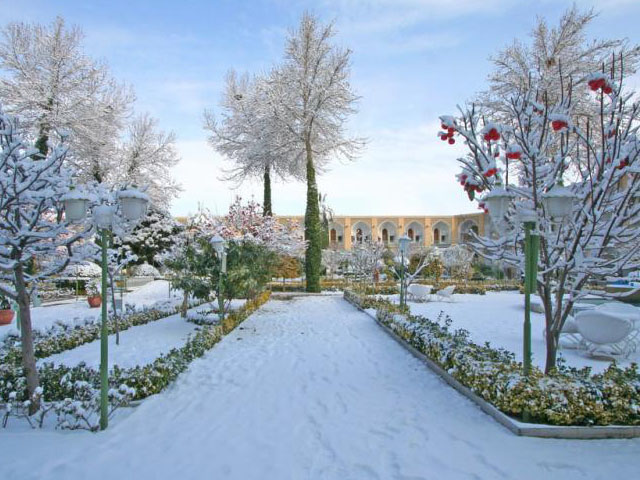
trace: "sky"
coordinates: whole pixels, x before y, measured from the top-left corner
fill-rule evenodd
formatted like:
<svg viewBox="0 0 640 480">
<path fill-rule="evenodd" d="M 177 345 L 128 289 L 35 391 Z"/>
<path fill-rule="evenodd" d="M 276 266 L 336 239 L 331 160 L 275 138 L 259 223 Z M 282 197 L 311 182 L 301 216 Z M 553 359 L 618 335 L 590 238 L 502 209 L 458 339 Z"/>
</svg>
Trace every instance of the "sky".
<svg viewBox="0 0 640 480">
<path fill-rule="evenodd" d="M 349 133 L 367 138 L 366 148 L 355 162 L 334 161 L 318 181 L 320 191 L 327 196 L 327 202 L 337 215 L 445 215 L 474 212 L 477 204 L 470 202 L 453 176 L 460 170 L 455 159 L 465 152 L 461 145 L 449 146 L 437 138 L 438 115 L 455 113 L 456 107 L 487 87 L 486 77 L 492 68 L 489 57 L 516 39 L 525 40 L 539 15 L 554 24 L 573 2 L 561 0 L 307 0 L 186 0 L 176 1 L 0 0 L 0 24 L 15 21 L 47 23 L 59 16 L 85 30 L 85 52 L 108 63 L 115 78 L 132 85 L 136 92 L 135 112 L 147 112 L 158 118 L 162 129 L 175 132 L 181 160 L 173 174 L 184 189 L 171 208 L 176 216 L 195 212 L 200 204 L 217 213 L 224 213 L 235 197 L 262 199 L 262 183 L 255 181 L 238 186 L 220 180 L 229 164 L 208 145 L 203 125 L 203 110 L 217 111 L 225 75 L 231 69 L 241 72 L 262 73 L 281 59 L 288 30 L 296 27 L 305 9 L 328 21 L 335 21 L 338 33 L 334 42 L 353 51 L 351 83 L 359 96 L 358 111 L 349 122 Z M 582 8 L 593 7 L 600 13 L 587 32 L 592 38 L 628 38 L 631 43 L 639 44 L 640 0 L 588 0 L 575 2 Z M 298 216 L 304 214 L 305 184 L 290 182 L 273 185 L 273 213 Z"/>
</svg>

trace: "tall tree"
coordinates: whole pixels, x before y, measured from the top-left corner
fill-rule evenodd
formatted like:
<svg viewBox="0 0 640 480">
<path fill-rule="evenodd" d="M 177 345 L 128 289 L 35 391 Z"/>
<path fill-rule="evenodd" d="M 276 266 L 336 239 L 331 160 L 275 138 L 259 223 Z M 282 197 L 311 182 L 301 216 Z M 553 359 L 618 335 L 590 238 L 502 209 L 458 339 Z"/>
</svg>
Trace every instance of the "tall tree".
<svg viewBox="0 0 640 480">
<path fill-rule="evenodd" d="M 361 139 L 347 137 L 345 130 L 346 119 L 356 111 L 355 104 L 358 98 L 354 93 L 349 83 L 350 65 L 350 51 L 331 44 L 335 33 L 333 24 L 323 25 L 311 14 L 305 13 L 297 30 L 290 32 L 286 45 L 284 62 L 270 73 L 268 91 L 271 98 L 270 104 L 273 109 L 273 116 L 281 136 L 292 149 L 296 160 L 306 174 L 307 192 L 305 218 L 305 237 L 307 241 L 305 264 L 308 291 L 316 292 L 320 290 L 322 230 L 316 172 L 332 158 L 354 159 L 364 143 Z"/>
<path fill-rule="evenodd" d="M 116 136 L 112 134 L 119 130 L 134 98 L 131 89 L 117 83 L 111 76 L 106 65 L 93 60 L 82 51 L 83 32 L 77 27 L 67 28 L 62 18 L 58 18 L 47 26 L 24 23 L 10 23 L 2 29 L 0 44 L 0 70 L 5 73 L 0 79 L 0 98 L 8 113 L 21 116 L 22 124 L 36 141 L 36 145 L 43 155 L 47 153 L 49 140 L 58 141 L 61 133 L 69 134 L 70 151 L 66 160 L 73 163 L 89 177 L 92 164 L 87 154 L 101 160 L 108 151 L 113 149 Z"/>
<path fill-rule="evenodd" d="M 205 111 L 205 129 L 211 132 L 209 142 L 216 151 L 233 162 L 233 166 L 225 172 L 225 179 L 239 184 L 248 178 L 259 178 L 263 180 L 263 215 L 272 216 L 271 182 L 273 177 L 284 179 L 292 177 L 300 179 L 305 177 L 294 158 L 295 152 L 292 144 L 285 139 L 273 118 L 274 110 L 268 90 L 269 86 L 263 77 L 258 76 L 251 78 L 247 75 L 239 76 L 231 70 L 226 77 L 226 87 L 220 104 L 221 112 L 220 120 L 216 120 L 212 112 Z"/>
</svg>

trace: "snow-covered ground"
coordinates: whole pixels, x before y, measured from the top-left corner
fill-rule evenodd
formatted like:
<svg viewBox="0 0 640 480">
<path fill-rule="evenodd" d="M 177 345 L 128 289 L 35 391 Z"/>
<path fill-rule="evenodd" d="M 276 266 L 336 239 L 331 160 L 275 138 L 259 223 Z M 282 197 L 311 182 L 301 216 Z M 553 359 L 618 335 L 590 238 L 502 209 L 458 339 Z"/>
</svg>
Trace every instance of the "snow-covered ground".
<svg viewBox="0 0 640 480">
<path fill-rule="evenodd" d="M 116 335 L 109 335 L 109 369 L 116 365 L 122 368 L 128 368 L 145 365 L 151 363 L 163 353 L 168 353 L 171 349 L 183 346 L 188 338 L 198 327 L 177 314 L 169 317 L 138 326 L 132 327 L 120 333 L 120 344 L 116 345 Z M 100 365 L 100 339 L 37 361 L 39 366 L 48 361 L 57 364 L 63 364 L 73 367 L 84 361 L 89 367 L 98 369 Z"/>
<path fill-rule="evenodd" d="M 45 330 L 57 322 L 72 324 L 76 322 L 81 322 L 86 319 L 99 319 L 101 314 L 101 308 L 90 308 L 85 297 L 80 297 L 77 301 L 31 308 L 33 330 Z M 179 304 L 182 300 L 182 295 L 180 291 L 173 290 L 169 296 L 169 282 L 162 280 L 148 283 L 130 293 L 124 295 L 124 303 L 135 305 L 139 307 L 145 306 L 149 307 L 159 302 L 167 302 L 173 305 Z M 16 317 L 9 326 L 0 326 L 0 340 L 10 333 L 17 333 L 16 324 Z"/>
<path fill-rule="evenodd" d="M 109 369 L 116 365 L 122 368 L 130 368 L 151 363 L 162 354 L 167 353 L 174 348 L 178 348 L 184 345 L 190 335 L 199 327 L 176 314 L 165 318 L 142 325 L 132 327 L 120 333 L 120 344 L 116 345 L 116 334 L 109 335 Z M 98 370 L 100 363 L 100 339 L 37 361 L 39 365 L 48 362 L 70 366 L 75 366 L 82 362 Z M 207 312 L 214 308 L 218 309 L 216 302 L 192 308 L 188 312 L 188 316 L 193 315 L 200 316 L 197 312 Z M 233 299 L 230 305 L 230 310 L 235 310 L 241 307 L 246 303 L 246 299 Z"/>
<path fill-rule="evenodd" d="M 138 479 L 315 479 L 512 479 L 575 479 L 636 478 L 640 467 L 640 439 L 589 441 L 548 440 L 516 437 L 445 383 L 382 331 L 373 320 L 338 297 L 316 296 L 269 302 L 203 357 L 195 361 L 170 389 L 143 402 L 138 408 L 114 421 L 105 433 L 6 430 L 0 433 L 0 478 L 57 480 L 133 478 Z"/>
<path fill-rule="evenodd" d="M 434 301 L 423 303 L 407 301 L 412 313 L 424 316 L 434 321 L 438 318 L 439 313 L 443 312 L 452 319 L 452 329 L 463 329 L 469 330 L 472 340 L 476 343 L 490 342 L 494 347 L 501 347 L 513 352 L 518 360 L 522 360 L 523 325 L 524 315 L 524 295 L 514 292 L 489 292 L 485 295 L 454 294 L 453 301 Z M 543 314 L 531 312 L 532 332 L 532 347 L 533 363 L 544 369 L 546 348 L 543 335 L 545 322 Z M 577 367 L 591 366 L 594 372 L 603 371 L 610 365 L 611 361 L 590 358 L 584 350 L 561 348 L 560 355 L 566 360 L 568 365 Z M 633 362 L 640 363 L 640 351 L 634 353 L 627 359 L 622 358 L 617 362 L 621 366 L 626 366 Z M 398 295 L 385 297 L 398 301 Z"/>
</svg>

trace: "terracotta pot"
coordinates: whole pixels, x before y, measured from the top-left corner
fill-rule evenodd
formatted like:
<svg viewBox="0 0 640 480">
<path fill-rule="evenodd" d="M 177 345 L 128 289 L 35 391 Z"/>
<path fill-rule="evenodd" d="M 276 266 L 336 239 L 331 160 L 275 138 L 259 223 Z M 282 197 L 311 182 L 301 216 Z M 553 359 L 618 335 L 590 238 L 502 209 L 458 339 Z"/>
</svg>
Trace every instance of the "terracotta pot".
<svg viewBox="0 0 640 480">
<path fill-rule="evenodd" d="M 101 306 L 101 304 L 102 300 L 100 295 L 94 295 L 96 296 L 91 296 L 87 297 L 87 298 L 90 308 L 96 308 Z"/>
<path fill-rule="evenodd" d="M 12 321 L 14 317 L 14 313 L 13 310 L 9 309 L 2 309 L 4 310 L 0 310 L 0 325 L 9 325 Z"/>
</svg>

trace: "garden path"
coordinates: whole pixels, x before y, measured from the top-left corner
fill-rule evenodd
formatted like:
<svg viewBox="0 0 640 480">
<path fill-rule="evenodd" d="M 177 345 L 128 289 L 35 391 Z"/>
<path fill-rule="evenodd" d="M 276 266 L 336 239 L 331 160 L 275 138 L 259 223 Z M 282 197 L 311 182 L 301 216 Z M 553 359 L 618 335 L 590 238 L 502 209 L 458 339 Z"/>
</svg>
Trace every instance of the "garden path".
<svg viewBox="0 0 640 480">
<path fill-rule="evenodd" d="M 0 435 L 3 459 L 0 463 L 0 478 L 95 479 L 131 478 L 142 479 L 240 479 L 244 480 L 351 479 L 553 479 L 635 477 L 640 468 L 640 440 L 566 441 L 515 437 L 448 386 L 383 332 L 372 319 L 339 297 L 298 297 L 288 301 L 270 301 L 187 370 L 167 392 L 148 399 L 135 410 L 116 419 L 105 433 L 33 431 Z"/>
</svg>

